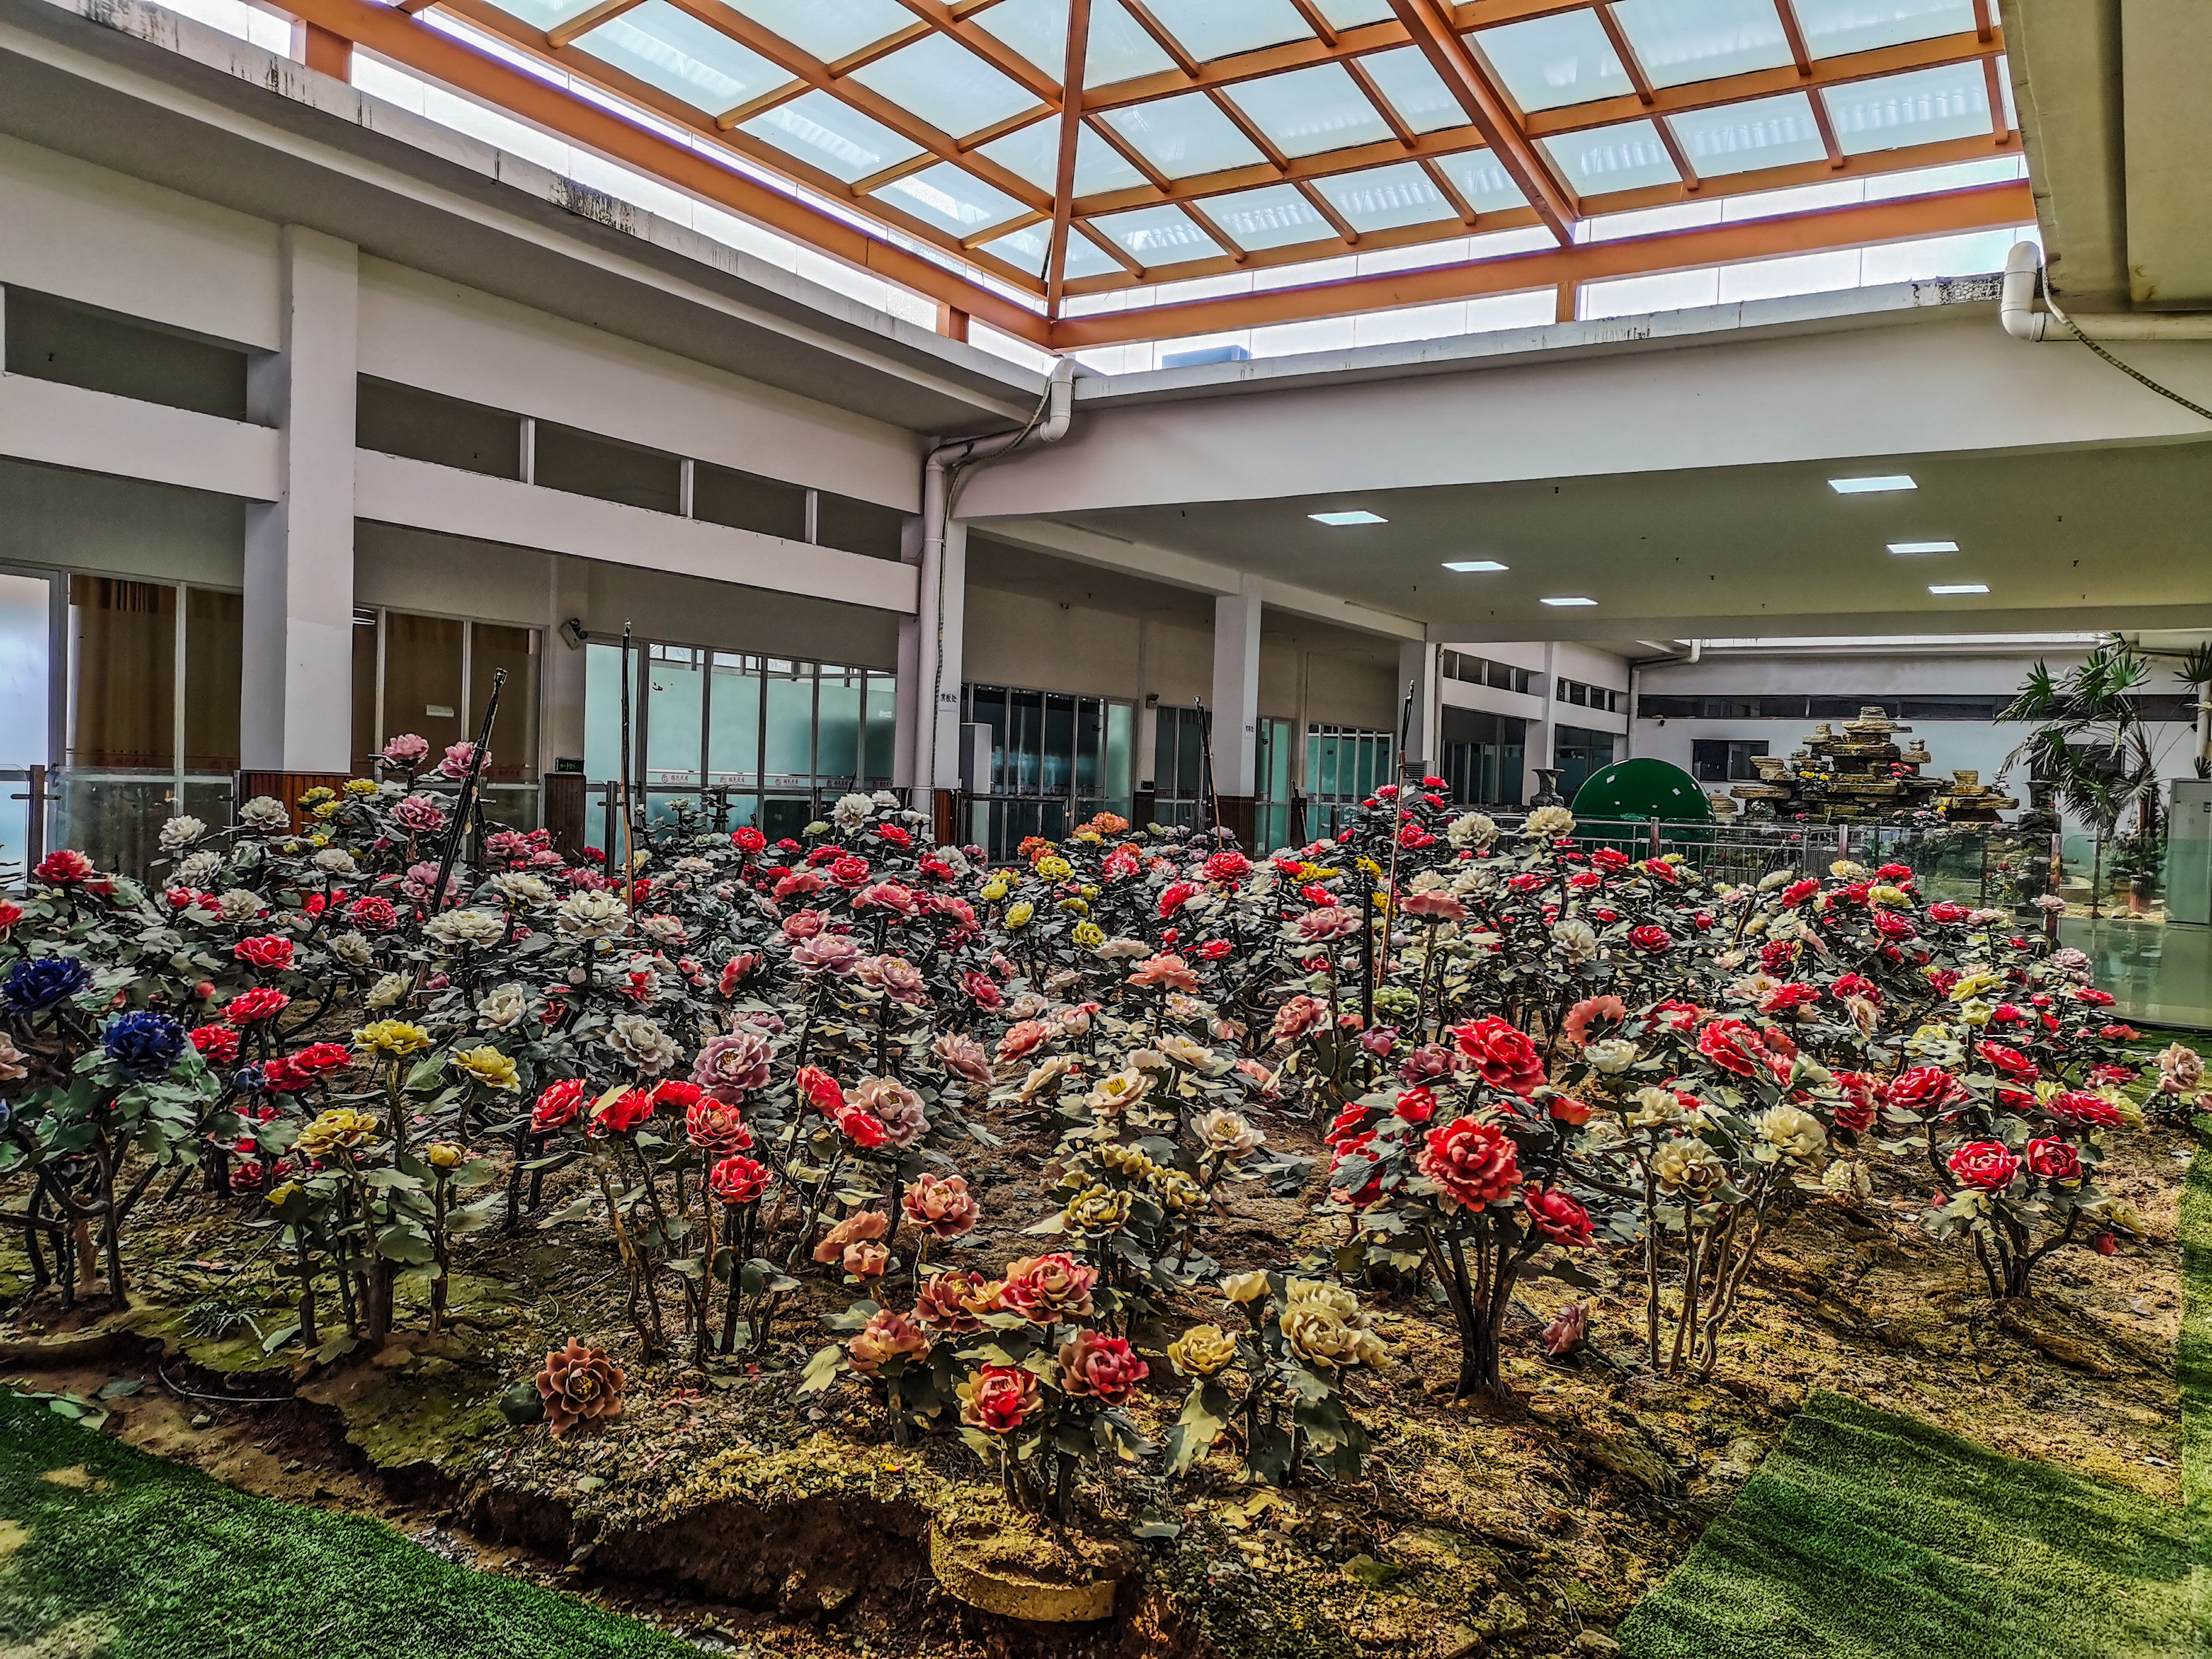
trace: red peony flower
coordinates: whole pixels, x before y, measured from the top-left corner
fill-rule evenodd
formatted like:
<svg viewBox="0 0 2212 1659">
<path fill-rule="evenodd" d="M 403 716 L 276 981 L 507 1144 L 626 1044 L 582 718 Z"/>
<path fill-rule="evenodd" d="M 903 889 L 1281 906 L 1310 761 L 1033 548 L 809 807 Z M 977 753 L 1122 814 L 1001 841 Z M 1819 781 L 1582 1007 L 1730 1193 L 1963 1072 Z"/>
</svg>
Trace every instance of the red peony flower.
<svg viewBox="0 0 2212 1659">
<path fill-rule="evenodd" d="M 1189 899 L 1196 895 L 1199 890 L 1194 884 L 1178 880 L 1171 884 L 1163 890 L 1158 902 L 1157 913 L 1160 919 L 1164 920 L 1172 915 Z"/>
<path fill-rule="evenodd" d="M 1836 1080 L 1844 1091 L 1844 1098 L 1835 1104 L 1832 1115 L 1836 1126 L 1856 1133 L 1865 1133 L 1872 1129 L 1877 1115 L 1877 1098 L 1881 1085 L 1877 1079 L 1864 1073 L 1846 1071 L 1835 1073 Z"/>
<path fill-rule="evenodd" d="M 1494 1125 L 1464 1117 L 1427 1132 L 1425 1147 L 1417 1161 L 1419 1168 L 1450 1200 L 1470 1209 L 1480 1208 L 1510 1194 L 1520 1179 L 1516 1149 L 1503 1131 Z"/>
<path fill-rule="evenodd" d="M 1785 886 L 1781 891 L 1781 903 L 1787 908 L 1796 908 L 1809 900 L 1819 890 L 1819 881 L 1810 878 L 1803 878 Z"/>
<path fill-rule="evenodd" d="M 1937 1066 L 1908 1068 L 1890 1080 L 1882 1090 L 1885 1104 L 1923 1115 L 1934 1115 L 1966 1098 L 1968 1091 L 1954 1076 Z"/>
<path fill-rule="evenodd" d="M 1740 1076 L 1753 1076 L 1763 1044 L 1752 1029 L 1737 1019 L 1723 1018 L 1711 1020 L 1698 1033 L 1697 1045 L 1699 1054 L 1723 1070 Z"/>
<path fill-rule="evenodd" d="M 351 1052 L 343 1045 L 330 1042 L 320 1042 L 311 1044 L 291 1057 L 291 1064 L 303 1073 L 311 1075 L 349 1067 L 353 1062 Z"/>
<path fill-rule="evenodd" d="M 533 1132 L 542 1132 L 567 1126 L 574 1121 L 586 1103 L 586 1085 L 581 1079 L 570 1079 L 554 1082 L 541 1093 L 533 1109 L 531 1126 Z"/>
<path fill-rule="evenodd" d="M 1562 1093 L 1553 1093 L 1547 1101 L 1548 1115 L 1553 1119 L 1571 1127 L 1578 1127 L 1587 1123 L 1593 1115 L 1593 1109 L 1588 1103 L 1576 1097 Z"/>
<path fill-rule="evenodd" d="M 1647 952 L 1660 953 L 1670 950 L 1673 943 L 1671 936 L 1664 927 L 1653 924 L 1645 924 L 1632 929 L 1626 936 L 1629 943 Z"/>
<path fill-rule="evenodd" d="M 748 1157 L 734 1155 L 721 1158 L 712 1166 L 708 1177 L 710 1188 L 717 1199 L 727 1205 L 744 1205 L 756 1201 L 774 1178 L 771 1170 Z"/>
<path fill-rule="evenodd" d="M 764 834 L 756 827 L 748 825 L 741 827 L 731 833 L 731 843 L 742 852 L 749 854 L 757 854 L 763 850 L 767 843 Z"/>
<path fill-rule="evenodd" d="M 2121 1110 L 2110 1100 L 2099 1094 L 2078 1091 L 2064 1091 L 2052 1098 L 2046 1107 L 2051 1115 L 2063 1123 L 2079 1128 L 2106 1128 L 2120 1127 L 2126 1121 Z"/>
<path fill-rule="evenodd" d="M 1541 1188 L 1532 1182 L 1522 1188 L 1522 1197 L 1531 1225 L 1547 1239 L 1563 1245 L 1578 1247 L 1589 1243 L 1594 1234 L 1594 1224 L 1584 1207 L 1562 1189 Z"/>
<path fill-rule="evenodd" d="M 986 973 L 970 970 L 962 975 L 962 986 L 968 997 L 984 1010 L 994 1010 L 1003 1005 L 1005 999 L 1003 989 Z"/>
<path fill-rule="evenodd" d="M 1094 1330 L 1085 1329 L 1059 1350 L 1060 1382 L 1064 1392 L 1073 1397 L 1092 1396 L 1109 1407 L 1126 1402 L 1149 1374 L 1149 1366 L 1134 1354 L 1127 1339 L 1104 1336 Z"/>
<path fill-rule="evenodd" d="M 1020 1429 L 1027 1416 L 1042 1408 L 1042 1393 L 1036 1376 L 1021 1367 L 986 1364 L 955 1390 L 962 1403 L 962 1423 L 993 1434 L 1008 1434 Z"/>
<path fill-rule="evenodd" d="M 685 1134 L 690 1142 L 707 1152 L 725 1158 L 750 1149 L 754 1140 L 737 1107 L 713 1097 L 703 1096 L 690 1102 L 685 1108 Z"/>
<path fill-rule="evenodd" d="M 193 1047 L 213 1066 L 226 1066 L 235 1063 L 240 1051 L 240 1034 L 234 1027 L 210 1024 L 195 1028 L 188 1034 Z"/>
<path fill-rule="evenodd" d="M 87 855 L 76 850 L 64 848 L 49 853 L 32 871 L 34 879 L 52 884 L 67 886 L 83 883 L 93 872 L 94 866 Z"/>
<path fill-rule="evenodd" d="M 290 1003 L 291 998 L 283 992 L 267 988 L 255 988 L 241 993 L 229 1000 L 222 1010 L 224 1019 L 234 1026 L 245 1026 L 275 1018 Z"/>
<path fill-rule="evenodd" d="M 830 879 L 841 886 L 849 890 L 860 888 L 867 883 L 872 869 L 867 860 L 854 854 L 844 854 L 830 861 L 828 871 Z"/>
<path fill-rule="evenodd" d="M 2062 1183 L 2075 1182 L 2082 1179 L 2083 1170 L 2076 1149 L 2068 1142 L 2056 1138 L 2040 1138 L 2029 1140 L 2025 1149 L 2025 1161 L 2031 1173 L 2046 1181 Z"/>
<path fill-rule="evenodd" d="M 1099 1277 L 1097 1269 L 1077 1262 L 1064 1251 L 1011 1262 L 1006 1272 L 1000 1299 L 1005 1307 L 1035 1324 L 1049 1325 L 1058 1322 L 1091 1317 L 1093 1312 L 1092 1291 Z"/>
<path fill-rule="evenodd" d="M 1925 913 L 1929 921 L 1940 924 L 1951 925 L 1966 921 L 1972 914 L 1971 908 L 1955 902 L 1946 901 L 1929 905 Z"/>
<path fill-rule="evenodd" d="M 1406 1089 L 1401 1092 L 1393 1109 L 1395 1115 L 1409 1123 L 1422 1124 L 1430 1121 L 1437 1109 L 1437 1099 L 1432 1090 L 1423 1086 Z"/>
<path fill-rule="evenodd" d="M 1987 1191 L 2000 1191 L 2008 1186 L 2020 1168 L 2021 1160 L 2002 1145 L 1993 1141 L 1978 1141 L 1964 1144 L 1950 1155 L 1947 1164 L 1955 1176 L 1966 1185 Z"/>
<path fill-rule="evenodd" d="M 629 1133 L 651 1119 L 657 1105 L 654 1090 L 632 1087 L 625 1090 L 595 1109 L 586 1131 L 593 1135 Z"/>
<path fill-rule="evenodd" d="M 1540 1056 L 1528 1036 L 1503 1019 L 1492 1016 L 1451 1028 L 1450 1033 L 1457 1048 L 1489 1085 L 1528 1097 L 1546 1080 Z"/>
<path fill-rule="evenodd" d="M 2019 1050 L 2000 1044 L 1983 1041 L 1976 1046 L 1980 1057 L 2001 1071 L 2021 1081 L 2032 1081 L 2039 1076 L 2039 1067 Z"/>
</svg>

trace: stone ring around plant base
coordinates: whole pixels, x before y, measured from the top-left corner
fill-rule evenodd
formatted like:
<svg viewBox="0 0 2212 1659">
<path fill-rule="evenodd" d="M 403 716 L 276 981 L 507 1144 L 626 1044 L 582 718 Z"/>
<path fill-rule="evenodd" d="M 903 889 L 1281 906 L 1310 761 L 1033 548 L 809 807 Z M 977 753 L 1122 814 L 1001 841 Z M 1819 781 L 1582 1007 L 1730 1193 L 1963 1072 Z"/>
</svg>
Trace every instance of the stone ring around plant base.
<svg viewBox="0 0 2212 1659">
<path fill-rule="evenodd" d="M 1006 1539 L 994 1533 L 979 1534 L 940 1522 L 933 1523 L 928 1535 L 933 1573 L 948 1595 L 982 1611 L 1028 1622 L 1060 1624 L 1094 1622 L 1112 1617 L 1119 1589 L 1132 1564 L 1121 1556 L 1099 1563 L 1022 1561 L 1006 1547 Z"/>
</svg>

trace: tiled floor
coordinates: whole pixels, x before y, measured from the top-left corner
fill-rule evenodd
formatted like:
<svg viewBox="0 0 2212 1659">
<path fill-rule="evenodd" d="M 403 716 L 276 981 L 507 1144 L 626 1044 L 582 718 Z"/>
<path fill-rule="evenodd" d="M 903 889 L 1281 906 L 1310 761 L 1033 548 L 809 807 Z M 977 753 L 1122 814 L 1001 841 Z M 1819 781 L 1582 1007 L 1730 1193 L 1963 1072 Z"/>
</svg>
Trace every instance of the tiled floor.
<svg viewBox="0 0 2212 1659">
<path fill-rule="evenodd" d="M 2212 928 L 2179 924 L 2150 923 L 2110 918 L 2099 920 L 2066 919 L 2060 925 L 2062 943 L 2086 951 L 2095 960 L 2097 982 L 2118 996 L 2118 1011 L 2127 1019 L 2142 1023 L 2212 1030 Z"/>
</svg>

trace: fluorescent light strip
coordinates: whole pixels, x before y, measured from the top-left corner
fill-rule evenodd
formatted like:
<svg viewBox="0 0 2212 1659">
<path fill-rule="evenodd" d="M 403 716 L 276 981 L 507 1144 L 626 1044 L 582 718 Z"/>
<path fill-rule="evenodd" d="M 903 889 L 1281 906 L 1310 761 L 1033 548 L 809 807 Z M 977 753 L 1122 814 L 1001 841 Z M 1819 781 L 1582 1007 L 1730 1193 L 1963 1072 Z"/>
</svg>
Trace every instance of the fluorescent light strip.
<svg viewBox="0 0 2212 1659">
<path fill-rule="evenodd" d="M 1828 483 L 1832 490 L 1840 495 L 1850 495 L 1914 490 L 1917 488 L 1913 478 L 1906 474 L 1870 477 L 1830 479 Z"/>
<path fill-rule="evenodd" d="M 1510 568 L 1501 562 L 1489 560 L 1444 561 L 1442 568 L 1458 573 L 1498 572 L 1506 571 Z"/>
<path fill-rule="evenodd" d="M 1887 544 L 1888 553 L 1898 556 L 1950 554 L 1959 551 L 1959 544 L 1951 540 L 1932 540 Z"/>
<path fill-rule="evenodd" d="M 1990 591 L 1988 586 L 1983 583 L 1931 584 L 1927 590 L 1933 595 L 1957 595 L 1985 594 Z"/>
<path fill-rule="evenodd" d="M 1314 521 L 1333 526 L 1340 526 L 1379 524 L 1389 522 L 1382 516 L 1364 510 L 1314 513 L 1308 515 Z"/>
<path fill-rule="evenodd" d="M 1597 603 L 1594 599 L 1580 596 L 1545 597 L 1540 601 L 1544 605 L 1554 607 L 1575 607 L 1593 606 Z"/>
</svg>

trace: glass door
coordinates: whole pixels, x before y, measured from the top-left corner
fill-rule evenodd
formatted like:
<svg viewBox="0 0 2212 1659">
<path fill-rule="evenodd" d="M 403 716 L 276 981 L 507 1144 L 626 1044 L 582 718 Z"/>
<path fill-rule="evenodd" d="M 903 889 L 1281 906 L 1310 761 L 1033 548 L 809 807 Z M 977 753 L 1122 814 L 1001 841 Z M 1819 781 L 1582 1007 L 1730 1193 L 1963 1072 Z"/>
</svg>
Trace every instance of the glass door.
<svg viewBox="0 0 2212 1659">
<path fill-rule="evenodd" d="M 0 881 L 11 881 L 21 877 L 28 842 L 28 768 L 49 763 L 53 582 L 46 576 L 0 573 Z"/>
</svg>

